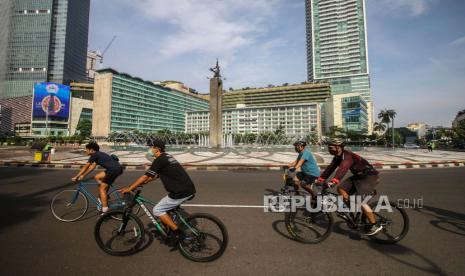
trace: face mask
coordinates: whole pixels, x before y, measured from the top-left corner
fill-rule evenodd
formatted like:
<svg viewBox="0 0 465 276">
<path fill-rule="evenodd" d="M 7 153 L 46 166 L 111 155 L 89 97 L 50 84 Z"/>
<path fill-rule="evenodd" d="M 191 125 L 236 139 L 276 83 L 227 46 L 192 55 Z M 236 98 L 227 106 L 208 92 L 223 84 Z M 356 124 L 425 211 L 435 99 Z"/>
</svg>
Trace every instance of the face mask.
<svg viewBox="0 0 465 276">
<path fill-rule="evenodd" d="M 149 149 L 146 154 L 145 157 L 148 161 L 153 162 L 155 158 L 154 154 L 152 153 L 151 149 Z"/>
</svg>

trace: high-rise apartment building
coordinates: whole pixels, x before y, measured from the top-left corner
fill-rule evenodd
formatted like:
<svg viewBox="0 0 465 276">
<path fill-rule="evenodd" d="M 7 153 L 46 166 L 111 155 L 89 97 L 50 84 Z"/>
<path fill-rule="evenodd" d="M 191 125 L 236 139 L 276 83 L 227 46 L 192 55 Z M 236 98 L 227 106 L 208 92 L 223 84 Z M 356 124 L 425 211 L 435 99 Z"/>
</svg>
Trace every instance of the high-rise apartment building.
<svg viewBox="0 0 465 276">
<path fill-rule="evenodd" d="M 367 104 L 368 118 L 368 131 L 371 132 L 373 111 L 369 73 L 366 22 L 365 0 L 305 0 L 306 6 L 307 41 L 307 57 L 308 79 L 310 81 L 331 83 L 331 95 L 358 93 Z M 336 122 L 326 122 L 326 127 L 333 126 Z M 366 128 L 366 124 L 360 124 L 359 130 Z M 334 112 L 334 110 L 328 110 L 325 112 Z M 344 124 L 339 126 L 345 128 Z"/>
<path fill-rule="evenodd" d="M 0 98 L 7 98 L 32 95 L 33 83 L 40 82 L 54 82 L 67 84 L 73 81 L 86 81 L 86 63 L 88 35 L 90 0 L 2 0 L 0 4 Z"/>
</svg>

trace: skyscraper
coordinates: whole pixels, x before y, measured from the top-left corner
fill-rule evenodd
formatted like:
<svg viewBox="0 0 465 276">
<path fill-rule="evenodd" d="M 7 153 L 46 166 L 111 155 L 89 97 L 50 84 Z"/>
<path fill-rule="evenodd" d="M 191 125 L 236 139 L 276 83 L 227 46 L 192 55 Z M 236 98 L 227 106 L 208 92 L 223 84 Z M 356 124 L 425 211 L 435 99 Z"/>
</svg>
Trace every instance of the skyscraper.
<svg viewBox="0 0 465 276">
<path fill-rule="evenodd" d="M 365 4 L 365 0 L 305 0 L 306 6 L 307 42 L 307 65 L 309 81 L 325 81 L 331 84 L 331 95 L 359 93 L 367 105 L 368 120 L 363 120 L 363 114 L 360 115 L 361 120 L 357 127 L 354 127 L 354 114 L 358 112 L 363 113 L 363 108 L 351 109 L 351 114 L 346 117 L 342 111 L 342 123 L 339 127 L 355 130 L 367 129 L 371 133 L 373 106 L 371 96 L 371 91 L 369 74 L 367 42 Z M 326 122 L 327 128 L 335 122 Z M 344 121 L 350 120 L 351 124 L 344 125 Z M 335 111 L 327 110 L 328 114 Z"/>
<path fill-rule="evenodd" d="M 7 98 L 31 95 L 34 82 L 54 82 L 67 84 L 72 81 L 86 81 L 86 62 L 88 35 L 90 0 L 2 0 L 0 6 L 0 98 Z"/>
</svg>

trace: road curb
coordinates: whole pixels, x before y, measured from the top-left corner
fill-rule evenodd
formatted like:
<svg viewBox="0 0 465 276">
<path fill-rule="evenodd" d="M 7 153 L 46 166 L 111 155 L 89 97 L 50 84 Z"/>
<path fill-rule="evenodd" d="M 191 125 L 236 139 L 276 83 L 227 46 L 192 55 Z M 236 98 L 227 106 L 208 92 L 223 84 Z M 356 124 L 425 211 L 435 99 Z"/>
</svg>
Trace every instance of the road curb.
<svg viewBox="0 0 465 276">
<path fill-rule="evenodd" d="M 255 165 L 241 164 L 207 164 L 185 163 L 182 166 L 189 171 L 276 171 L 282 169 L 280 168 L 286 164 L 259 164 Z M 460 167 L 465 166 L 465 161 L 452 160 L 454 161 L 436 162 L 437 161 L 429 162 L 410 162 L 398 164 L 393 164 L 373 163 L 374 167 L 379 170 L 407 169 L 430 168 L 437 168 Z M 0 167 L 24 167 L 45 168 L 68 169 L 79 169 L 83 167 L 85 163 L 73 163 L 51 162 L 41 162 L 19 161 L 0 160 Z M 149 164 L 122 163 L 126 170 L 130 171 L 145 170 L 148 168 Z M 322 169 L 327 168 L 327 164 L 322 164 L 318 166 Z"/>
</svg>

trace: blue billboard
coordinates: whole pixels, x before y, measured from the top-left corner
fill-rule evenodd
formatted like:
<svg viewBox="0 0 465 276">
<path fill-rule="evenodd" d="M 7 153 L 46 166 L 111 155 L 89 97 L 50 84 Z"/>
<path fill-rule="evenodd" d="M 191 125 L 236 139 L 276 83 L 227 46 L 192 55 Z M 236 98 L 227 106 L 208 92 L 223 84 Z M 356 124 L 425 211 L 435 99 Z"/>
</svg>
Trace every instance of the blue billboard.
<svg viewBox="0 0 465 276">
<path fill-rule="evenodd" d="M 47 112 L 50 120 L 52 120 L 55 118 L 59 120 L 68 120 L 69 115 L 70 97 L 70 87 L 65 85 L 54 83 L 37 83 L 34 85 L 33 106 L 33 118 L 42 118 L 47 117 Z"/>
</svg>

